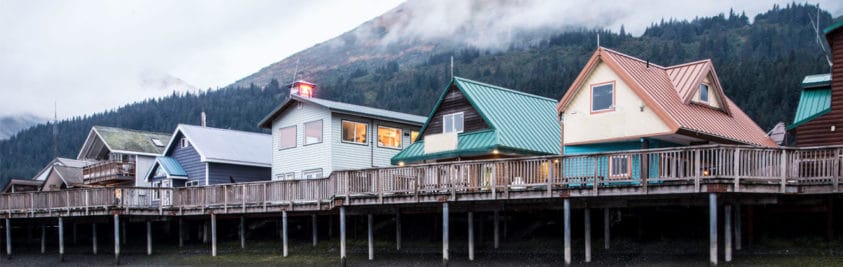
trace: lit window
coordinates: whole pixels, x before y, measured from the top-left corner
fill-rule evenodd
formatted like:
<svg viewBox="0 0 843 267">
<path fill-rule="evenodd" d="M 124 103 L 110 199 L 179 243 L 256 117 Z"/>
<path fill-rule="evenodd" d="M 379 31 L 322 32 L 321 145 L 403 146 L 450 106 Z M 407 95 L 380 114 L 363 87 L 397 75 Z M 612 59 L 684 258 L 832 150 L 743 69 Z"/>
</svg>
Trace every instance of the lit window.
<svg viewBox="0 0 843 267">
<path fill-rule="evenodd" d="M 610 156 L 609 168 L 610 170 L 610 177 L 620 177 L 627 178 L 631 176 L 631 158 L 626 155 L 618 155 L 614 156 Z"/>
<path fill-rule="evenodd" d="M 443 133 L 449 133 L 454 132 L 459 133 L 463 132 L 464 128 L 464 114 L 462 111 L 457 113 L 447 114 L 443 116 Z"/>
<path fill-rule="evenodd" d="M 706 84 L 701 84 L 699 94 L 700 92 L 699 98 L 701 102 L 708 102 L 709 100 L 709 86 Z"/>
<path fill-rule="evenodd" d="M 402 131 L 401 129 L 379 126 L 378 127 L 378 146 L 381 147 L 396 148 L 400 148 L 402 144 Z"/>
<path fill-rule="evenodd" d="M 304 124 L 305 130 L 305 145 L 319 143 L 321 143 L 323 139 L 323 135 L 322 133 L 323 129 L 322 124 L 323 120 L 314 121 L 310 122 Z"/>
<path fill-rule="evenodd" d="M 297 141 L 296 142 L 297 136 L 296 137 L 297 127 L 295 126 L 291 126 L 279 129 L 279 149 L 286 149 L 296 147 Z"/>
<path fill-rule="evenodd" d="M 361 144 L 366 144 L 367 138 L 366 140 L 367 128 L 368 124 L 349 121 L 342 121 L 342 141 Z"/>
<path fill-rule="evenodd" d="M 181 147 L 184 148 L 188 147 L 189 145 L 189 140 L 188 142 L 187 138 L 182 138 L 181 141 Z"/>
<path fill-rule="evenodd" d="M 410 139 L 411 144 L 415 143 L 417 138 L 419 134 L 419 131 L 411 131 L 411 136 L 410 134 L 411 139 L 411 141 Z"/>
<path fill-rule="evenodd" d="M 614 87 L 614 83 L 606 83 L 608 84 L 594 85 L 591 87 L 592 101 L 591 111 L 593 112 L 613 110 L 614 108 Z"/>
</svg>

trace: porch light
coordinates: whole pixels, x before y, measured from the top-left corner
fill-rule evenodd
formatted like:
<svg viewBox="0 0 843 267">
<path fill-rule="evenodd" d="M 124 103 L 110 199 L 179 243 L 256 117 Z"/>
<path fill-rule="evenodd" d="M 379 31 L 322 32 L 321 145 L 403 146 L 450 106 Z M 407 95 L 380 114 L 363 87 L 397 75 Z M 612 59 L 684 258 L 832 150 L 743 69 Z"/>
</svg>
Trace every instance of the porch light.
<svg viewBox="0 0 843 267">
<path fill-rule="evenodd" d="M 704 168 L 703 171 L 703 176 L 709 176 L 710 174 L 710 172 L 708 168 Z"/>
<path fill-rule="evenodd" d="M 402 167 L 405 166 L 405 162 L 401 161 L 398 163 L 398 166 Z"/>
<path fill-rule="evenodd" d="M 499 150 L 497 149 L 493 149 L 492 152 L 492 154 L 496 155 L 499 154 Z"/>
</svg>

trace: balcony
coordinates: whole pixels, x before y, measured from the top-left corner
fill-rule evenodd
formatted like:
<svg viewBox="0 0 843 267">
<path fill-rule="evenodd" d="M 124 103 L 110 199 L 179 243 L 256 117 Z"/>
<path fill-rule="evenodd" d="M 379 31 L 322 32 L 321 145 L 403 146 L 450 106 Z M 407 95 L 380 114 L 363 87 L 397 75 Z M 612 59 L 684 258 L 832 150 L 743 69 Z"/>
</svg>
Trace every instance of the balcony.
<svg viewBox="0 0 843 267">
<path fill-rule="evenodd" d="M 135 162 L 109 161 L 102 161 L 84 167 L 82 171 L 83 175 L 83 183 L 87 185 L 93 185 L 108 186 L 124 184 L 133 182 L 135 178 Z"/>
</svg>

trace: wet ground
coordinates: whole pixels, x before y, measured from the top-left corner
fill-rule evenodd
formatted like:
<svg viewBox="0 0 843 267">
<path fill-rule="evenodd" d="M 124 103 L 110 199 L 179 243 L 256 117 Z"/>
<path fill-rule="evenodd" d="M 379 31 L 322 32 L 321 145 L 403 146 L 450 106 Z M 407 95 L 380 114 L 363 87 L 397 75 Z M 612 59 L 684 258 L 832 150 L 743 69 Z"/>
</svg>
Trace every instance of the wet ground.
<svg viewBox="0 0 843 267">
<path fill-rule="evenodd" d="M 221 242 L 217 257 L 211 257 L 209 245 L 198 243 L 179 248 L 173 244 L 155 244 L 152 256 L 146 256 L 145 243 L 130 244 L 123 247 L 122 265 L 127 266 L 316 266 L 340 266 L 338 246 L 338 240 L 323 241 L 315 248 L 308 243 L 299 242 L 291 243 L 289 257 L 285 258 L 280 255 L 280 241 L 247 241 L 247 249 L 241 250 L 236 240 Z M 593 263 L 583 263 L 583 240 L 572 241 L 574 265 L 613 266 L 708 266 L 707 241 L 658 241 L 636 242 L 614 239 L 610 250 L 604 250 L 602 239 L 594 240 Z M 723 251 L 720 255 L 721 266 L 843 266 L 843 243 L 805 239 L 801 240 L 767 240 L 752 248 L 734 252 L 734 260 L 730 263 L 723 262 Z M 477 246 L 474 262 L 467 260 L 467 243 L 452 241 L 449 265 L 454 266 L 558 266 L 564 263 L 561 240 L 547 238 L 502 243 L 501 248 L 494 250 L 488 241 Z M 402 251 L 396 251 L 393 243 L 385 240 L 376 242 L 375 261 L 367 260 L 367 245 L 365 241 L 349 242 L 348 266 L 436 266 L 442 264 L 441 249 L 438 242 L 406 242 Z M 48 247 L 47 254 L 41 254 L 38 244 L 17 247 L 11 260 L 0 259 L 0 266 L 96 266 L 113 265 L 112 244 L 101 244 L 99 256 L 90 255 L 90 245 L 82 244 L 66 247 L 65 262 L 60 262 L 56 247 Z"/>
</svg>

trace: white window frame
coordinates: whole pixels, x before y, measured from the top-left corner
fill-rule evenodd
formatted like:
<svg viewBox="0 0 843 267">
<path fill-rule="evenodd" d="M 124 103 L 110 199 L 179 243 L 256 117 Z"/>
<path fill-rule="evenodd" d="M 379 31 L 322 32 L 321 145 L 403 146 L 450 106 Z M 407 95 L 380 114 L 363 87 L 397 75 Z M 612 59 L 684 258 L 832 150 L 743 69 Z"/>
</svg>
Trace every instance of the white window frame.
<svg viewBox="0 0 843 267">
<path fill-rule="evenodd" d="M 401 149 L 403 146 L 403 129 L 395 127 L 384 126 L 378 125 L 377 130 L 377 139 L 378 137 L 377 143 L 378 147 L 383 148 L 397 149 Z M 398 134 L 396 138 L 398 139 L 398 146 L 381 145 L 380 138 L 380 133 L 381 129 L 385 129 L 396 130 L 398 131 Z"/>
<path fill-rule="evenodd" d="M 464 132 L 465 126 L 465 116 L 464 112 L 454 112 L 456 113 L 451 113 L 443 115 L 442 132 L 445 133 L 452 133 L 450 132 L 460 133 Z M 462 119 L 461 121 L 462 129 L 457 130 L 455 126 L 456 124 L 456 119 L 455 119 L 459 114 Z M 446 127 L 447 123 L 445 122 L 450 121 L 453 129 L 447 129 Z M 451 130 L 453 131 L 448 131 Z"/>
<path fill-rule="evenodd" d="M 283 150 L 295 148 L 298 146 L 297 137 L 298 134 L 297 129 L 297 125 L 292 125 L 290 126 L 282 127 L 278 129 L 278 135 L 279 135 L 278 139 L 278 143 L 279 147 L 278 150 Z M 284 136 L 282 136 L 282 131 L 286 130 L 292 128 L 293 130 L 293 137 L 294 141 L 292 146 L 286 147 L 283 146 L 283 142 L 282 141 Z"/>
<path fill-rule="evenodd" d="M 162 182 L 161 181 L 151 182 L 152 187 L 156 190 L 153 190 L 152 195 L 152 199 L 155 200 L 160 200 L 160 194 L 158 189 L 162 188 L 161 187 Z"/>
<path fill-rule="evenodd" d="M 590 85 L 590 99 L 589 97 L 590 111 L 591 113 L 595 113 L 606 112 L 615 110 L 616 100 L 616 86 L 614 81 L 610 81 L 612 82 L 608 82 L 593 84 Z M 595 88 L 604 86 L 611 86 L 611 96 L 610 94 L 611 103 L 608 108 L 600 109 L 595 109 L 594 104 L 594 98 Z"/>
<path fill-rule="evenodd" d="M 613 155 L 609 157 L 609 168 L 608 172 L 610 178 L 632 178 L 632 160 L 631 156 L 627 155 Z M 619 170 L 622 172 L 615 172 L 616 160 L 620 160 L 619 162 L 626 161 L 626 170 Z"/>
<path fill-rule="evenodd" d="M 317 179 L 322 178 L 324 177 L 323 170 L 322 168 L 318 168 L 316 169 L 311 169 L 302 171 L 302 179 Z"/>
<path fill-rule="evenodd" d="M 318 119 L 320 120 L 309 121 L 304 123 L 304 136 L 303 145 L 308 145 L 319 144 L 323 142 L 324 140 L 324 123 L 322 119 Z M 317 142 L 311 142 L 313 143 L 308 142 L 308 124 L 319 123 L 319 141 Z"/>
<path fill-rule="evenodd" d="M 705 83 L 701 83 L 700 85 L 699 94 L 699 98 L 700 102 L 704 102 L 707 103 L 710 101 L 711 87 L 711 86 Z M 703 99 L 703 88 L 705 88 L 705 99 Z"/>
<path fill-rule="evenodd" d="M 341 120 L 341 126 L 340 124 L 341 132 L 341 142 L 345 143 L 363 145 L 368 145 L 368 143 L 370 136 L 369 137 L 368 132 L 369 124 L 367 123 L 360 122 L 349 120 Z M 355 132 L 354 132 L 353 136 L 357 137 L 357 124 L 362 124 L 366 126 L 365 130 L 365 140 L 362 141 L 364 142 L 357 142 L 354 140 L 350 140 L 352 141 L 345 140 L 345 132 L 344 134 L 345 129 L 342 125 L 347 122 L 352 123 L 356 127 L 353 127 Z"/>
<path fill-rule="evenodd" d="M 189 141 L 186 137 L 182 137 L 180 141 L 181 147 L 184 148 L 185 148 L 190 146 L 190 142 Z"/>
<path fill-rule="evenodd" d="M 185 187 L 192 187 L 199 186 L 199 181 L 195 180 L 190 180 L 192 181 L 186 181 L 185 183 Z"/>
</svg>

